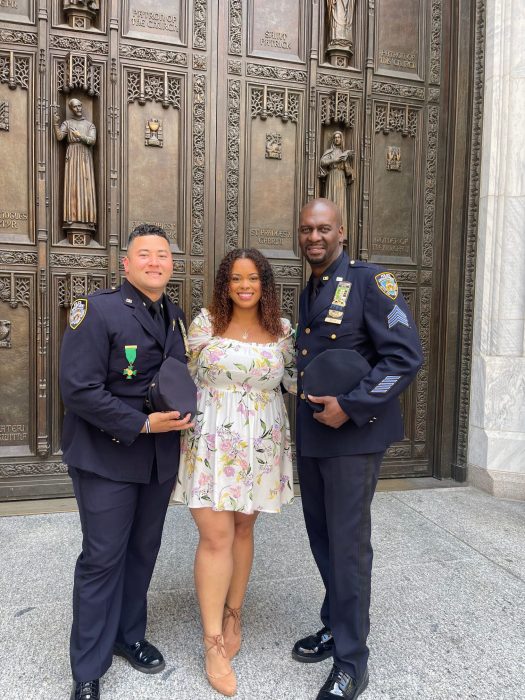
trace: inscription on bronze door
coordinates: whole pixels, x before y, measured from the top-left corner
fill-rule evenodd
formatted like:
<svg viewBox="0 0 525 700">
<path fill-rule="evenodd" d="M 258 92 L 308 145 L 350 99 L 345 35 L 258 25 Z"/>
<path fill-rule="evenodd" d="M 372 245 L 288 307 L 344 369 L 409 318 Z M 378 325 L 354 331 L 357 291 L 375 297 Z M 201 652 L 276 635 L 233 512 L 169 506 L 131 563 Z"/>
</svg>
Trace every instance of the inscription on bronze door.
<svg viewBox="0 0 525 700">
<path fill-rule="evenodd" d="M 193 318 L 208 300 L 215 268 L 225 252 L 239 245 L 259 247 L 270 259 L 277 279 L 284 314 L 295 322 L 299 295 L 306 275 L 298 250 L 296 232 L 299 207 L 313 196 L 328 196 L 341 208 L 349 255 L 383 265 L 396 273 L 420 328 L 427 359 L 415 383 L 403 397 L 407 436 L 390 450 L 384 468 L 385 476 L 439 473 L 431 424 L 440 398 L 433 393 L 438 365 L 436 343 L 445 319 L 438 317 L 441 261 L 434 253 L 443 243 L 442 207 L 447 161 L 447 99 L 450 76 L 442 71 L 452 46 L 446 33 L 453 0 L 289 0 L 125 0 L 121 3 L 15 0 L 0 3 L 0 304 L 0 499 L 52 496 L 70 492 L 60 451 L 62 408 L 58 390 L 58 359 L 61 336 L 74 298 L 120 282 L 123 271 L 120 263 L 129 230 L 141 221 L 159 224 L 169 232 L 175 271 L 167 293 Z"/>
</svg>

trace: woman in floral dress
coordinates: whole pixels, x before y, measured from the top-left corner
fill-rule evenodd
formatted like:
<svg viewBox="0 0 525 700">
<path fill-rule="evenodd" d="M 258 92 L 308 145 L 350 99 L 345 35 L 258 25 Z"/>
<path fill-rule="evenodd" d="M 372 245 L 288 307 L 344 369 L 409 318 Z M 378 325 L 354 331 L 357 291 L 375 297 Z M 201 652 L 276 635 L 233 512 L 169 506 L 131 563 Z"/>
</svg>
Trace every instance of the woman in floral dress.
<svg viewBox="0 0 525 700">
<path fill-rule="evenodd" d="M 290 322 L 281 318 L 272 269 L 267 259 L 256 249 L 237 249 L 226 255 L 218 270 L 212 304 L 195 318 L 189 329 L 190 369 L 198 387 L 198 404 L 195 427 L 183 434 L 179 473 L 174 499 L 188 505 L 199 530 L 200 537 L 195 560 L 195 578 L 203 625 L 207 675 L 211 685 L 225 695 L 236 693 L 236 678 L 230 664 L 241 644 L 240 614 L 253 560 L 253 528 L 259 511 L 279 512 L 282 505 L 293 501 L 292 467 L 289 426 L 280 385 L 295 393 L 294 344 Z"/>
</svg>

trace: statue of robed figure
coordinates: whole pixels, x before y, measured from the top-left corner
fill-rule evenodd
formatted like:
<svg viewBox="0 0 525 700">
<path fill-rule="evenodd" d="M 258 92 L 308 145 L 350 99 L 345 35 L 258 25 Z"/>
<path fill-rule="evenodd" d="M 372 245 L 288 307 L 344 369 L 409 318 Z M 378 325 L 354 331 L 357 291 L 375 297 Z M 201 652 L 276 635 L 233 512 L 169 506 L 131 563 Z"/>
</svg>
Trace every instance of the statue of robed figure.
<svg viewBox="0 0 525 700">
<path fill-rule="evenodd" d="M 328 40 L 327 51 L 331 58 L 333 64 L 338 65 L 343 67 L 347 65 L 348 59 L 353 53 L 354 40 L 353 39 L 353 23 L 355 4 L 355 0 L 326 0 L 327 9 L 328 31 Z"/>
<path fill-rule="evenodd" d="M 74 98 L 67 102 L 72 113 L 72 118 L 64 121 L 60 124 L 60 118 L 58 114 L 54 114 L 54 130 L 56 137 L 59 141 L 66 139 L 68 144 L 66 155 L 64 179 L 64 194 L 63 217 L 65 227 L 70 232 L 94 233 L 97 219 L 94 166 L 93 161 L 93 147 L 96 141 L 96 126 L 82 115 L 83 108 L 80 100 Z"/>
<path fill-rule="evenodd" d="M 348 232 L 348 221 L 347 186 L 354 178 L 354 172 L 350 163 L 354 154 L 352 150 L 345 150 L 344 145 L 344 134 L 340 131 L 335 131 L 332 136 L 329 147 L 326 152 L 322 155 L 320 162 L 320 170 L 319 174 L 321 178 L 325 178 L 324 196 L 332 201 L 339 207 L 345 232 Z"/>
<path fill-rule="evenodd" d="M 100 4 L 99 0 L 63 0 L 63 8 L 65 13 L 68 18 L 70 26 L 78 30 L 87 30 L 91 28 L 91 24 L 95 19 L 100 9 Z"/>
</svg>

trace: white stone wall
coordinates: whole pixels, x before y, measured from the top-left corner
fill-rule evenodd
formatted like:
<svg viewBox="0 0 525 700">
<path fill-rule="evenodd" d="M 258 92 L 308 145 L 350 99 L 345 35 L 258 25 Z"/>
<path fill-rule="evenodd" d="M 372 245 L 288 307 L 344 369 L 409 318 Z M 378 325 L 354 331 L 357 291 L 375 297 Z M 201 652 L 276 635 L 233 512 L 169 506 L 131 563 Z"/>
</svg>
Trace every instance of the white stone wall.
<svg viewBox="0 0 525 700">
<path fill-rule="evenodd" d="M 476 282 L 468 461 L 469 480 L 473 484 L 500 496 L 525 499 L 525 7 L 524 0 L 486 0 L 486 50 L 484 111 Z"/>
</svg>

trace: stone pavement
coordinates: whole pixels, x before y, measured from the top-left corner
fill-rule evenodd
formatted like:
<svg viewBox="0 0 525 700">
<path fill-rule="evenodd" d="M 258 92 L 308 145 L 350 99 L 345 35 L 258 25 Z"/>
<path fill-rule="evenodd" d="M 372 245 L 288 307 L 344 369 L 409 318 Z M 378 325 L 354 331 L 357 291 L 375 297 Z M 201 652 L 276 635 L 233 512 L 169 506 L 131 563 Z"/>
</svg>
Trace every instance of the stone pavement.
<svg viewBox="0 0 525 700">
<path fill-rule="evenodd" d="M 444 489 L 377 493 L 373 507 L 375 558 L 372 603 L 370 685 L 362 700 L 468 700 L 522 700 L 525 696 L 525 503 L 498 500 L 467 486 Z M 1 700 L 69 699 L 70 685 L 67 645 L 70 622 L 72 573 L 81 540 L 77 513 L 0 518 L 0 696 Z M 295 639 L 318 629 L 322 587 L 307 544 L 299 499 L 279 515 L 261 514 L 257 524 L 256 557 L 244 613 L 245 641 L 235 665 L 239 681 L 238 700 L 314 700 L 330 668 L 330 660 L 310 666 L 292 661 L 289 651 Z M 148 638 L 161 648 L 167 660 L 167 670 L 156 676 L 146 676 L 132 669 L 118 657 L 102 681 L 103 700 L 220 700 L 203 677 L 199 616 L 193 589 L 192 564 L 197 536 L 188 510 L 171 506 L 150 594 Z"/>
</svg>

